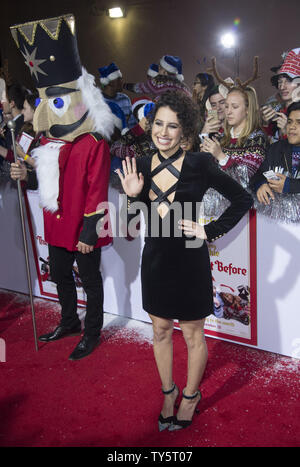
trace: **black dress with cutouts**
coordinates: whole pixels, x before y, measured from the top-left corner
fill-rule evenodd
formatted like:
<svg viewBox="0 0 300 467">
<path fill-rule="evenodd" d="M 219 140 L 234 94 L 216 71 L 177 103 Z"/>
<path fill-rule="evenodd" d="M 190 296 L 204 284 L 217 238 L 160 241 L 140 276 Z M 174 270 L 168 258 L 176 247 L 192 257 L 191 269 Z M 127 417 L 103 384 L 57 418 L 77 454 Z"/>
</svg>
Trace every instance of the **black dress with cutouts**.
<svg viewBox="0 0 300 467">
<path fill-rule="evenodd" d="M 218 191 L 232 203 L 217 220 L 204 226 L 208 242 L 220 237 L 234 227 L 250 208 L 253 202 L 252 197 L 235 181 L 221 170 L 210 154 L 185 152 L 181 150 L 166 160 L 159 152 L 151 157 L 146 156 L 137 159 L 137 170 L 144 175 L 144 187 L 138 198 L 128 198 L 129 223 L 136 210 L 133 201 L 143 202 L 147 208 L 146 221 L 145 243 L 143 251 L 141 270 L 143 309 L 152 315 L 168 319 L 189 320 L 201 319 L 213 313 L 213 293 L 210 261 L 207 244 L 194 237 L 187 238 L 178 227 L 178 220 L 183 219 L 198 221 L 202 198 L 207 189 L 211 187 Z"/>
</svg>

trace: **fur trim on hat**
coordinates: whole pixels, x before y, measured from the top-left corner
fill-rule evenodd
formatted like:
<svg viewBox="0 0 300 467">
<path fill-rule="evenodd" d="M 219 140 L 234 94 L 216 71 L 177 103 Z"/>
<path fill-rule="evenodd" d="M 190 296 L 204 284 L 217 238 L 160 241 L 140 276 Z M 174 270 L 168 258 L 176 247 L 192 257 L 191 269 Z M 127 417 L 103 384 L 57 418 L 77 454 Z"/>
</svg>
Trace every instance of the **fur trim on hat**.
<svg viewBox="0 0 300 467">
<path fill-rule="evenodd" d="M 181 82 L 185 81 L 184 80 L 184 76 L 181 74 L 179 74 L 177 68 L 174 66 L 173 66 L 166 62 L 166 61 L 163 56 L 160 60 L 160 65 L 168 72 L 172 74 Z"/>
<path fill-rule="evenodd" d="M 160 60 L 160 65 L 167 71 L 173 74 L 178 74 L 178 72 L 177 68 L 173 66 L 166 62 L 166 61 L 163 56 Z"/>
<path fill-rule="evenodd" d="M 105 78 L 101 78 L 100 76 L 100 83 L 105 86 L 108 85 L 110 81 L 108 80 L 110 79 L 103 77 Z"/>
<path fill-rule="evenodd" d="M 150 68 L 147 72 L 147 76 L 153 78 L 157 76 L 158 74 L 159 73 L 151 69 Z"/>
<path fill-rule="evenodd" d="M 143 98 L 136 98 L 132 103 L 132 111 L 134 111 L 137 106 L 144 105 L 152 101 L 151 99 L 146 97 L 141 97 Z"/>
<path fill-rule="evenodd" d="M 100 77 L 100 82 L 105 85 L 109 84 L 109 82 L 114 80 L 118 78 L 122 78 L 122 74 L 120 70 L 117 70 L 113 72 L 106 77 Z"/>
</svg>

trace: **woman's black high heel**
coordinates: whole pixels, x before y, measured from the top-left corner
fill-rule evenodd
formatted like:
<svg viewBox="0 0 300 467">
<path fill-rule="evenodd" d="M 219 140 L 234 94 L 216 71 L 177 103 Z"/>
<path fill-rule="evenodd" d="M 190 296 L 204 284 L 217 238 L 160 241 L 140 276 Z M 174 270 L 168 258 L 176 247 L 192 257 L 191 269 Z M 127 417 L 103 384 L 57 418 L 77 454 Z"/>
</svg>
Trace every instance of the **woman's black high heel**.
<svg viewBox="0 0 300 467">
<path fill-rule="evenodd" d="M 167 417 L 163 417 L 161 413 L 159 416 L 158 423 L 159 430 L 160 432 L 168 428 L 174 423 L 174 419 L 175 419 L 174 415 Z M 179 396 L 179 390 L 176 384 L 174 382 L 173 385 L 171 389 L 166 391 L 162 390 L 163 394 L 166 395 L 173 393 L 176 388 L 178 390 L 178 394 Z M 176 399 L 175 402 L 175 407 L 178 408 L 178 403 L 177 405 L 176 401 L 178 397 L 178 395 Z"/>
<path fill-rule="evenodd" d="M 193 416 L 191 420 L 178 420 L 177 416 L 176 416 L 174 417 L 173 418 L 173 423 L 168 427 L 169 431 L 173 431 L 182 429 L 186 428 L 192 424 Z M 200 396 L 199 400 L 197 403 L 194 413 L 199 413 L 200 411 L 198 407 L 198 405 L 201 401 L 202 397 L 200 390 L 198 390 L 193 394 L 190 396 L 185 395 L 184 391 L 183 389 L 182 397 L 189 400 L 195 399 L 198 396 Z"/>
</svg>

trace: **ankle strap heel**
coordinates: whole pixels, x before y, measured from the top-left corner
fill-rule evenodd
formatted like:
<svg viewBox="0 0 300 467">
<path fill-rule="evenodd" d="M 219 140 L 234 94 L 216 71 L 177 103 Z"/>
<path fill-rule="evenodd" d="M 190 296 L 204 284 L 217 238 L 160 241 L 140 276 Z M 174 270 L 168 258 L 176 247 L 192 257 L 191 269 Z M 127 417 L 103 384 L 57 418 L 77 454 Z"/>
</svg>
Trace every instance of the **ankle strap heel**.
<svg viewBox="0 0 300 467">
<path fill-rule="evenodd" d="M 202 398 L 202 394 L 201 394 L 200 390 L 197 390 L 194 394 L 190 395 L 191 396 L 185 394 L 184 391 L 187 388 L 183 389 L 182 394 L 183 398 L 187 399 L 188 400 L 192 400 L 196 398 L 198 396 L 200 396 L 199 400 L 195 409 L 195 413 L 199 413 L 200 409 L 199 411 L 198 405 L 200 402 Z"/>
<path fill-rule="evenodd" d="M 166 391 L 162 389 L 162 393 L 165 395 L 168 395 L 172 393 L 177 389 L 178 390 L 178 394 L 175 401 L 175 402 L 174 406 L 177 410 L 179 406 L 179 404 L 178 400 L 180 391 L 179 391 L 178 387 L 174 381 L 173 384 L 173 385 L 171 389 L 170 390 L 166 390 Z"/>
<path fill-rule="evenodd" d="M 192 424 L 193 416 L 191 420 L 184 420 L 178 419 L 175 415 L 173 423 L 168 427 L 169 431 L 174 431 L 186 428 Z M 183 398 L 188 400 L 192 400 L 194 399 L 198 396 L 200 396 L 195 408 L 194 413 L 198 413 L 200 412 L 198 406 L 202 398 L 202 396 L 200 390 L 197 390 L 194 394 L 190 395 L 191 396 L 185 394 L 183 389 L 182 396 Z"/>
<path fill-rule="evenodd" d="M 163 390 L 162 388 L 162 393 L 165 395 L 171 394 L 175 389 L 177 387 L 174 381 L 173 384 L 172 388 L 168 390 Z"/>
<path fill-rule="evenodd" d="M 195 399 L 199 394 L 201 399 L 201 394 L 200 390 L 197 390 L 194 394 L 190 395 L 191 396 L 185 394 L 185 392 L 184 392 L 186 388 L 184 388 L 182 392 L 183 399 L 184 398 L 190 400 Z"/>
<path fill-rule="evenodd" d="M 167 417 L 163 417 L 161 413 L 159 416 L 158 423 L 159 430 L 160 432 L 165 430 L 166 429 L 167 429 L 173 424 L 174 420 L 174 415 Z M 162 392 L 165 396 L 166 395 L 172 394 L 177 388 L 178 394 L 175 401 L 175 408 L 178 408 L 178 404 L 176 402 L 178 398 L 179 394 L 179 390 L 176 384 L 173 382 L 172 388 L 168 390 L 163 390 L 162 388 Z"/>
</svg>

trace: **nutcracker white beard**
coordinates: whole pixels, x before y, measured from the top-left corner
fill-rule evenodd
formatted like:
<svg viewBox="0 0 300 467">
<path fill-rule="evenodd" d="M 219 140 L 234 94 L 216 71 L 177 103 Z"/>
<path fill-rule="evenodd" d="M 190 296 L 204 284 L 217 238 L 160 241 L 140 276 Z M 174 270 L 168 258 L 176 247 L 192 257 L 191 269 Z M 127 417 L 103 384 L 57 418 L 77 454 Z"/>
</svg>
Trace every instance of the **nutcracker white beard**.
<svg viewBox="0 0 300 467">
<path fill-rule="evenodd" d="M 80 135 L 91 132 L 99 132 L 104 138 L 109 139 L 114 130 L 114 124 L 113 115 L 109 107 L 106 103 L 99 88 L 95 87 L 95 80 L 93 76 L 88 74 L 86 70 L 82 67 L 82 74 L 78 80 L 62 84 L 54 85 L 39 89 L 39 93 L 41 101 L 34 114 L 33 124 L 35 132 L 46 132 L 47 136 L 54 138 L 60 138 L 66 141 L 72 142 Z"/>
<path fill-rule="evenodd" d="M 57 201 L 59 193 L 59 156 L 61 148 L 66 144 L 60 141 L 54 142 L 51 141 L 45 145 L 43 145 L 33 150 L 32 153 L 36 160 L 36 169 L 39 187 L 40 205 L 46 210 L 53 212 L 57 211 L 58 207 Z"/>
</svg>

